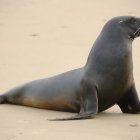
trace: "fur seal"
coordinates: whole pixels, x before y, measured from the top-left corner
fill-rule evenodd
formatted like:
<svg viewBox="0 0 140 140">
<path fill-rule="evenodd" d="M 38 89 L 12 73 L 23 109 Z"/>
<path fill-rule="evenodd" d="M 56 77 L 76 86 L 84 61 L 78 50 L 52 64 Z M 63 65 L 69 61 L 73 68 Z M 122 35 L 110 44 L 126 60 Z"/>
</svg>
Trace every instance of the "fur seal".
<svg viewBox="0 0 140 140">
<path fill-rule="evenodd" d="M 21 105 L 54 110 L 72 112 L 78 113 L 77 115 L 70 117 L 66 118 L 54 119 L 52 120 L 70 120 L 90 118 L 99 112 L 103 111 L 116 104 L 118 104 L 121 109 L 124 113 L 140 113 L 140 103 L 135 86 L 133 75 L 132 50 L 132 43 L 134 39 L 140 35 L 140 18 L 129 16 L 122 16 L 113 18 L 106 23 L 102 30 L 100 34 L 93 45 L 86 64 L 84 67 L 77 69 L 49 78 L 37 80 L 28 83 L 12 89 L 8 91 L 0 96 L 0 104 L 5 103 Z"/>
</svg>

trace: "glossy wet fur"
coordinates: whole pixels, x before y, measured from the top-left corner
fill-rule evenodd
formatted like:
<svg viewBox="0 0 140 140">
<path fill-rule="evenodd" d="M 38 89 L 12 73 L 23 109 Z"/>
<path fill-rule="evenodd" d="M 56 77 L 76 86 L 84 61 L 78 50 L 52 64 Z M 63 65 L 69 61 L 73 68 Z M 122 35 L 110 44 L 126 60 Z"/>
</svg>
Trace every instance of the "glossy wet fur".
<svg viewBox="0 0 140 140">
<path fill-rule="evenodd" d="M 118 104 L 124 113 L 136 113 L 140 112 L 140 104 L 135 87 L 133 76 L 132 50 L 132 42 L 136 37 L 140 36 L 140 19 L 133 17 L 116 17 L 107 22 L 104 27 L 99 36 L 96 40 L 92 48 L 87 61 L 86 65 L 82 68 L 70 71 L 51 78 L 48 78 L 34 81 L 21 86 L 9 91 L 0 97 L 0 103 L 9 103 L 29 106 L 49 109 L 62 111 L 75 112 L 80 113 L 77 115 L 72 117 L 59 119 L 54 120 L 64 120 L 83 119 L 91 117 L 98 112 L 103 111 L 107 109 L 115 104 Z"/>
</svg>

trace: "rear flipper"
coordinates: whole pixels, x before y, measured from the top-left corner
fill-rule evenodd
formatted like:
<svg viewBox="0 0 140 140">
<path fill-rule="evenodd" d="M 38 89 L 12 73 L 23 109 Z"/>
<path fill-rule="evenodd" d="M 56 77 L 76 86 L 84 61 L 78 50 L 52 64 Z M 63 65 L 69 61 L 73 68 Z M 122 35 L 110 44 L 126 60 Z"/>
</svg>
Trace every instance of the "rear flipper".
<svg viewBox="0 0 140 140">
<path fill-rule="evenodd" d="M 121 109 L 123 113 L 134 113 L 132 114 L 140 113 L 140 103 L 137 93 L 135 86 L 133 85 L 131 88 L 125 95 L 118 103 L 118 104 Z"/>
<path fill-rule="evenodd" d="M 18 104 L 18 99 L 21 95 L 22 97 L 22 93 L 24 86 L 20 85 L 22 86 L 18 86 L 9 90 L 5 92 L 0 95 L 0 104 L 8 103 L 9 104 Z"/>
<path fill-rule="evenodd" d="M 92 117 L 96 114 L 97 114 L 98 110 L 98 101 L 97 92 L 96 88 L 91 86 L 87 84 L 83 86 L 83 92 L 79 94 L 83 94 L 81 96 L 81 108 L 80 113 L 75 116 L 70 117 L 66 118 L 49 119 L 47 120 L 54 121 L 58 121 L 73 120 L 88 119 Z"/>
<path fill-rule="evenodd" d="M 0 104 L 4 104 L 6 101 L 5 97 L 2 95 L 0 95 Z"/>
</svg>

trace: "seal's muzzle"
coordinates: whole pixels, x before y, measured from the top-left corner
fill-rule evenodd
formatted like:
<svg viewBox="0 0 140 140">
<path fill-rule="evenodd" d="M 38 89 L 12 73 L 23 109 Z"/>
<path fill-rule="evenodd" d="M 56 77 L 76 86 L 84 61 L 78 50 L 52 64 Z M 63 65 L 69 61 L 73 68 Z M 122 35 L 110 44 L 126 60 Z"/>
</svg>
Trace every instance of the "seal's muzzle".
<svg viewBox="0 0 140 140">
<path fill-rule="evenodd" d="M 140 28 L 138 28 L 136 32 L 134 34 L 134 38 L 138 37 L 139 35 L 140 37 Z"/>
</svg>

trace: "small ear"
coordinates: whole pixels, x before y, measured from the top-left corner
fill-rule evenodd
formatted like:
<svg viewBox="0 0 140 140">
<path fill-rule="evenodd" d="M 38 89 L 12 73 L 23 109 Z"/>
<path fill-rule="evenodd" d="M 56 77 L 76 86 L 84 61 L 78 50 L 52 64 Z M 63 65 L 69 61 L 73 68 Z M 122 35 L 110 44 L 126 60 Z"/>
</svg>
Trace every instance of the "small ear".
<svg viewBox="0 0 140 140">
<path fill-rule="evenodd" d="M 122 24 L 123 22 L 123 20 L 121 20 L 117 23 Z"/>
</svg>

